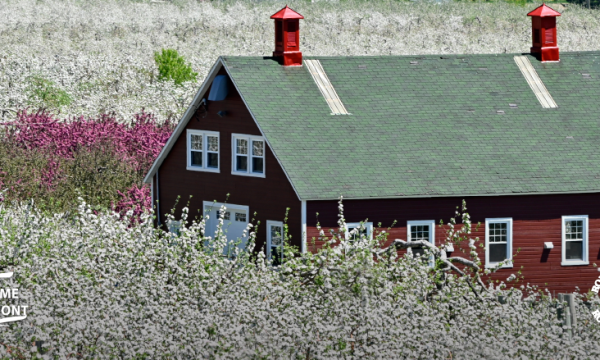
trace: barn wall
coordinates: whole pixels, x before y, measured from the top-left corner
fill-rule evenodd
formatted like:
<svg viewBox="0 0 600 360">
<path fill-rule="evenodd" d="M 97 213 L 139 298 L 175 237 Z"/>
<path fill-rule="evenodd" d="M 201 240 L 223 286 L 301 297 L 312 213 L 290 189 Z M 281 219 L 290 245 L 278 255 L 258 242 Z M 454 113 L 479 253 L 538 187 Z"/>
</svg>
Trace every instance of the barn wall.
<svg viewBox="0 0 600 360">
<path fill-rule="evenodd" d="M 600 200 L 600 194 L 577 194 L 573 195 L 541 195 L 533 196 L 469 197 L 465 198 L 468 212 L 474 225 L 481 221 L 479 230 L 473 232 L 472 237 L 478 236 L 481 243 L 485 244 L 485 218 L 513 217 L 513 269 L 500 269 L 492 278 L 505 281 L 510 274 L 515 273 L 522 267 L 526 282 L 545 287 L 557 293 L 574 291 L 576 285 L 583 291 L 588 291 L 600 274 L 592 264 L 600 264 Z M 454 214 L 456 207 L 461 205 L 462 198 L 423 198 L 417 199 L 361 200 L 344 200 L 344 216 L 347 222 L 358 222 L 367 218 L 376 226 L 381 221 L 383 231 L 397 219 L 397 223 L 389 232 L 388 243 L 395 239 L 407 239 L 406 223 L 410 220 L 434 220 L 438 225 L 441 218 L 446 224 Z M 589 215 L 589 266 L 561 266 L 561 218 L 565 215 Z M 315 226 L 317 221 L 315 213 L 319 213 L 318 220 L 327 235 L 329 228 L 337 229 L 337 201 L 308 201 L 307 206 L 307 229 L 308 249 L 314 251 L 322 246 Z M 445 231 L 436 226 L 436 245 L 444 241 Z M 554 242 L 554 250 L 543 250 L 543 242 Z M 485 259 L 485 251 L 479 250 L 481 260 Z M 312 237 L 317 239 L 312 246 Z M 515 256 L 518 247 L 521 251 Z M 455 250 L 454 256 L 460 254 Z"/>
<path fill-rule="evenodd" d="M 290 208 L 288 222 L 289 232 L 292 236 L 292 244 L 300 247 L 301 219 L 300 208 L 301 204 L 270 148 L 266 146 L 265 170 L 266 178 L 231 175 L 231 133 L 237 133 L 261 136 L 260 132 L 238 93 L 230 83 L 228 96 L 225 100 L 216 102 L 208 101 L 208 114 L 201 111 L 195 114 L 177 140 L 158 171 L 159 175 L 159 187 L 161 224 L 165 223 L 165 215 L 175 204 L 177 196 L 182 196 L 176 207 L 176 219 L 181 214 L 181 210 L 189 200 L 190 213 L 192 219 L 202 211 L 202 201 L 214 201 L 221 202 L 249 206 L 249 220 L 255 219 L 261 222 L 258 228 L 257 247 L 261 248 L 266 241 L 266 220 L 283 221 L 286 207 Z M 220 135 L 220 173 L 193 171 L 186 170 L 186 129 L 218 131 Z M 222 110 L 227 112 L 226 117 L 218 117 L 217 112 Z M 223 68 L 218 74 L 226 74 Z M 253 212 L 257 212 L 256 218 Z"/>
</svg>

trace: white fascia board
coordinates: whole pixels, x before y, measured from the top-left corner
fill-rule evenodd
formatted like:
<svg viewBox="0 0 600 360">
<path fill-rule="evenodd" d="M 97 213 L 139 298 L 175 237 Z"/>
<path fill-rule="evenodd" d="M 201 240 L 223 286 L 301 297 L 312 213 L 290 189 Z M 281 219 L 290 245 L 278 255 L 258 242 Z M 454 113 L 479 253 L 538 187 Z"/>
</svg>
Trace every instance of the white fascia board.
<svg viewBox="0 0 600 360">
<path fill-rule="evenodd" d="M 152 178 L 172 148 L 174 144 L 186 127 L 189 121 L 195 113 L 201 100 L 205 94 L 209 86 L 212 82 L 219 71 L 223 66 L 223 62 L 221 57 L 219 57 L 209 72 L 203 83 L 186 111 L 163 148 L 144 179 L 144 183 L 151 183 Z"/>
<path fill-rule="evenodd" d="M 283 166 L 279 158 L 278 158 L 271 145 L 268 138 L 265 135 L 257 120 L 247 102 L 244 97 L 243 93 L 241 92 L 234 79 L 231 75 L 226 65 L 224 67 L 228 75 L 236 90 L 240 96 L 243 102 L 259 130 L 262 136 L 272 152 L 277 161 L 297 196 L 300 201 L 304 200 L 300 196 L 296 188 L 290 178 L 287 172 Z M 222 62 L 224 61 L 221 58 L 218 59 Z"/>
</svg>

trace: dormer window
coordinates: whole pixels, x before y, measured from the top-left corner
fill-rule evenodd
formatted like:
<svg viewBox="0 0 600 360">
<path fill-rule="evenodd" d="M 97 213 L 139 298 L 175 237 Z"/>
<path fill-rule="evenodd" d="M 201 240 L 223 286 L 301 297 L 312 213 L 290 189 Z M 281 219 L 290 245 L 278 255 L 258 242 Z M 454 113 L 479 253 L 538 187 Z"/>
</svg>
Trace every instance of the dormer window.
<svg viewBox="0 0 600 360">
<path fill-rule="evenodd" d="M 219 172 L 219 149 L 220 145 L 219 140 L 219 133 L 217 132 L 197 130 L 187 130 L 187 170 L 214 172 Z"/>
<path fill-rule="evenodd" d="M 237 134 L 232 134 L 232 158 L 232 174 L 239 175 L 262 177 L 265 177 L 265 142 L 263 136 L 256 136 Z"/>
</svg>

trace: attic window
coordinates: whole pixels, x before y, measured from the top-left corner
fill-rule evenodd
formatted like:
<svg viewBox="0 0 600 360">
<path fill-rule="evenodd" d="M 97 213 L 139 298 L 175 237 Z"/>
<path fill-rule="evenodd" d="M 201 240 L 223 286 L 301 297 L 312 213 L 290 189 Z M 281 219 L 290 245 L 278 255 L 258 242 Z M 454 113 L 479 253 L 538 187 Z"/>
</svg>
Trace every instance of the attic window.
<svg viewBox="0 0 600 360">
<path fill-rule="evenodd" d="M 584 77 L 582 78 L 587 79 L 591 79 L 591 75 L 586 73 L 585 73 L 581 75 Z"/>
<path fill-rule="evenodd" d="M 304 62 L 308 71 L 309 71 L 321 93 L 330 108 L 332 115 L 350 115 L 343 104 L 321 65 L 319 60 L 305 60 Z"/>
<path fill-rule="evenodd" d="M 209 101 L 221 101 L 225 99 L 228 93 L 228 83 L 226 75 L 217 75 L 213 81 L 210 92 L 208 98 Z"/>
</svg>

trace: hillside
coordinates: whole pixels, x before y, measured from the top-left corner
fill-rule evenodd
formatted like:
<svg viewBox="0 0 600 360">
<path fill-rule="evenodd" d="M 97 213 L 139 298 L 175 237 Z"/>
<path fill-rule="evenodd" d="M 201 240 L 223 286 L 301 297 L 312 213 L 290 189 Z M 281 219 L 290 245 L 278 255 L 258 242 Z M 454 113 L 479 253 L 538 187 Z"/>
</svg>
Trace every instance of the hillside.
<svg viewBox="0 0 600 360">
<path fill-rule="evenodd" d="M 101 112 L 115 112 L 119 120 L 129 119 L 142 108 L 158 115 L 159 119 L 172 118 L 177 121 L 189 103 L 199 84 L 189 82 L 177 87 L 172 83 L 158 82 L 153 53 L 164 48 L 177 49 L 198 73 L 200 83 L 218 55 L 269 55 L 272 51 L 272 21 L 268 17 L 285 4 L 279 1 L 209 2 L 184 1 L 164 2 L 133 1 L 5 0 L 0 3 L 0 94 L 0 115 L 5 120 L 13 120 L 16 110 L 29 106 L 33 109 L 44 107 L 64 115 L 96 115 Z M 301 49 L 305 55 L 341 55 L 495 53 L 528 51 L 530 44 L 530 20 L 525 14 L 539 4 L 530 3 L 523 7 L 507 3 L 486 3 L 452 2 L 441 4 L 421 2 L 373 1 L 317 2 L 293 1 L 288 4 L 306 17 L 301 24 Z M 600 33 L 600 11 L 582 9 L 575 4 L 558 8 L 563 14 L 558 20 L 558 38 L 561 51 L 600 50 L 600 38 L 593 35 Z"/>
</svg>

